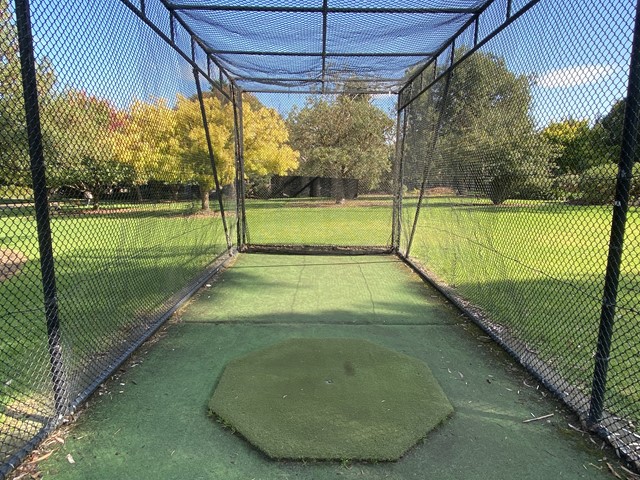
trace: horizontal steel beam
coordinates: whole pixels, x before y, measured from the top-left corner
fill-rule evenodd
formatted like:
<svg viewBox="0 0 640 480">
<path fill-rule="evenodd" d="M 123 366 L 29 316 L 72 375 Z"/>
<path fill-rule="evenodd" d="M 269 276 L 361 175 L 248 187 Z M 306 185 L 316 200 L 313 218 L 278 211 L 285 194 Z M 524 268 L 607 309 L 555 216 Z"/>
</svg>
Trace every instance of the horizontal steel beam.
<svg viewBox="0 0 640 480">
<path fill-rule="evenodd" d="M 290 52 L 267 51 L 245 50 L 229 50 L 209 49 L 208 47 L 207 52 L 216 55 L 241 55 L 264 56 L 280 56 L 303 57 L 389 57 L 427 57 L 430 59 L 434 52 L 326 52 L 323 56 L 322 52 Z"/>
<path fill-rule="evenodd" d="M 250 81 L 263 83 L 276 82 L 307 83 L 321 83 L 323 79 L 317 78 L 303 78 L 281 77 L 249 77 L 240 75 L 233 78 L 237 81 Z M 333 79 L 329 78 L 327 81 L 330 83 L 398 83 L 403 82 L 403 78 L 387 78 L 362 77 L 358 78 Z"/>
<path fill-rule="evenodd" d="M 275 6 L 243 5 L 212 5 L 171 3 L 167 6 L 172 10 L 227 11 L 260 12 L 307 13 L 323 13 L 323 7 Z M 475 14 L 479 10 L 476 8 L 435 8 L 431 7 L 399 8 L 385 8 L 365 7 L 357 8 L 335 7 L 330 7 L 326 9 L 326 13 L 368 13 L 391 14 Z"/>
<path fill-rule="evenodd" d="M 333 89 L 322 92 L 318 90 L 313 90 L 309 89 L 303 90 L 289 90 L 287 86 L 280 89 L 243 89 L 243 93 L 267 93 L 290 94 L 312 94 L 316 95 L 325 93 L 326 94 L 340 94 L 345 93 L 355 95 L 359 94 L 376 95 L 387 95 L 389 94 L 394 95 L 398 93 L 398 89 L 386 90 L 337 90 Z"/>
</svg>

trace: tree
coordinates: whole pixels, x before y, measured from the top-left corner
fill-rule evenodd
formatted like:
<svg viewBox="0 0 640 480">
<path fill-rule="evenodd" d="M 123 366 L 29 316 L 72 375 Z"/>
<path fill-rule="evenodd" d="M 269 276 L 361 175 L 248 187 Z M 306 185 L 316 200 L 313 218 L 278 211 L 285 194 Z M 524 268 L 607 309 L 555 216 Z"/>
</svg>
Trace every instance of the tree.
<svg viewBox="0 0 640 480">
<path fill-rule="evenodd" d="M 605 116 L 597 120 L 593 130 L 600 131 L 599 136 L 601 148 L 605 153 L 611 162 L 618 163 L 621 151 L 624 116 L 626 105 L 626 98 L 616 102 Z M 640 146 L 636 154 L 636 161 L 640 156 Z M 635 134 L 640 137 L 640 131 Z"/>
<path fill-rule="evenodd" d="M 302 175 L 335 177 L 341 180 L 335 192 L 336 202 L 344 201 L 344 179 L 353 178 L 360 180 L 366 189 L 374 189 L 379 185 L 383 175 L 390 171 L 391 137 L 394 123 L 382 110 L 372 104 L 370 95 L 350 96 L 342 93 L 332 102 L 320 98 L 310 99 L 302 109 L 295 109 L 291 111 L 288 121 L 293 149 L 300 150 L 300 167 L 298 171 Z"/>
<path fill-rule="evenodd" d="M 245 174 L 249 176 L 284 175 L 298 167 L 299 153 L 289 146 L 289 132 L 285 122 L 275 109 L 265 107 L 251 102 L 245 102 L 243 106 L 243 126 Z"/>
<path fill-rule="evenodd" d="M 90 192 L 94 200 L 93 205 L 94 209 L 99 208 L 100 199 L 107 189 L 121 183 L 130 183 L 135 175 L 132 166 L 121 162 L 116 152 L 114 141 L 114 131 L 119 122 L 119 114 L 107 101 L 87 94 L 82 91 L 70 90 L 62 94 L 53 95 L 46 103 L 41 120 L 46 143 L 51 145 L 47 161 L 47 179 L 49 188 L 53 189 L 63 186 L 72 186 L 83 191 Z"/>
<path fill-rule="evenodd" d="M 607 163 L 590 168 L 580 175 L 578 187 L 581 195 L 580 202 L 586 204 L 594 204 L 599 205 L 610 204 L 614 201 L 616 182 L 618 171 L 618 166 L 613 163 Z M 640 195 L 640 183 L 636 182 L 632 182 L 629 193 L 633 203 Z M 632 172 L 635 179 L 640 175 L 640 164 L 634 164 Z"/>
<path fill-rule="evenodd" d="M 179 144 L 180 157 L 183 167 L 187 169 L 192 179 L 198 183 L 201 195 L 201 206 L 203 210 L 209 210 L 209 193 L 214 187 L 214 179 L 204 130 L 199 102 L 195 100 L 191 100 L 179 95 L 177 99 L 176 110 L 176 133 Z M 232 183 L 234 176 L 233 111 L 230 103 L 223 104 L 221 100 L 214 96 L 209 96 L 204 99 L 205 108 L 211 141 L 214 153 L 214 159 L 221 186 Z"/>
<path fill-rule="evenodd" d="M 411 108 L 416 111 L 408 117 L 409 128 L 413 129 L 413 123 L 420 122 L 418 127 L 427 133 L 425 143 L 416 147 L 422 154 L 432 156 L 420 160 L 432 162 L 429 181 L 431 185 L 451 186 L 460 194 L 471 193 L 489 196 L 494 204 L 502 204 L 507 198 L 543 196 L 551 184 L 551 174 L 554 149 L 547 140 L 536 132 L 530 113 L 531 97 L 528 77 L 511 73 L 503 58 L 490 53 L 475 52 L 453 70 L 445 99 L 445 78 L 441 79 L 431 90 L 416 100 Z M 437 135 L 436 152 L 430 152 L 433 134 Z M 466 54 L 465 48 L 456 51 L 456 57 Z M 441 114 L 440 130 L 434 131 Z"/>
<path fill-rule="evenodd" d="M 278 174 L 282 175 L 297 168 L 299 154 L 288 144 L 289 136 L 286 124 L 275 109 L 264 107 L 256 97 L 249 95 L 243 106 L 243 126 L 245 174 L 250 177 Z M 208 209 L 208 193 L 213 186 L 213 182 L 198 99 L 194 96 L 189 100 L 179 97 L 176 109 L 177 115 L 177 133 L 183 161 L 200 186 L 202 195 L 202 209 Z M 235 175 L 233 108 L 221 95 L 203 95 L 219 179 L 222 186 L 231 184 Z"/>
<path fill-rule="evenodd" d="M 174 199 L 177 195 L 179 185 L 189 179 L 189 173 L 182 163 L 180 144 L 177 134 L 177 119 L 176 110 L 169 107 L 165 99 L 157 99 L 150 103 L 139 101 L 133 102 L 128 115 L 122 115 L 122 119 L 114 133 L 114 143 L 117 155 L 121 162 L 131 166 L 135 175 L 134 184 L 138 187 L 153 180 L 169 184 L 172 188 Z M 140 188 L 136 189 L 140 198 Z"/>
<path fill-rule="evenodd" d="M 0 185 L 31 185 L 26 126 L 17 31 L 9 5 L 9 0 L 0 0 Z M 53 68 L 49 59 L 45 57 L 36 60 L 36 69 L 37 83 L 41 104 L 45 105 L 54 85 L 56 78 Z M 43 132 L 44 140 L 45 156 L 49 156 L 51 144 L 47 141 L 46 132 Z"/>
<path fill-rule="evenodd" d="M 572 175 L 579 174 L 592 167 L 606 163 L 609 159 L 603 148 L 601 127 L 590 128 L 588 120 L 579 120 L 569 119 L 564 121 L 550 123 L 542 132 L 543 137 L 551 143 L 557 150 L 558 155 L 555 159 L 556 169 L 556 174 L 563 175 Z"/>
</svg>

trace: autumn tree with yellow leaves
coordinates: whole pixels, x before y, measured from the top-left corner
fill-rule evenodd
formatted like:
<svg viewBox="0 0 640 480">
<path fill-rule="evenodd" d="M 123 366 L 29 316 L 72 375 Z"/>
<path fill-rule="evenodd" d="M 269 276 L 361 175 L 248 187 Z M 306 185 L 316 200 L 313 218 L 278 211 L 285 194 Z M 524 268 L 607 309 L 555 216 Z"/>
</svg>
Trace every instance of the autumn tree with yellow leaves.
<svg viewBox="0 0 640 480">
<path fill-rule="evenodd" d="M 115 148 L 121 161 L 131 166 L 135 172 L 134 181 L 134 186 L 138 187 L 152 180 L 163 182 L 171 186 L 175 198 L 177 194 L 179 184 L 189 180 L 189 172 L 183 167 L 180 154 L 180 144 L 177 134 L 177 119 L 174 109 L 170 108 L 165 99 L 157 99 L 149 103 L 136 100 L 130 108 L 128 115 L 124 116 L 121 127 L 114 132 L 114 140 Z M 139 187 L 137 188 L 139 200 L 141 199 Z"/>
</svg>

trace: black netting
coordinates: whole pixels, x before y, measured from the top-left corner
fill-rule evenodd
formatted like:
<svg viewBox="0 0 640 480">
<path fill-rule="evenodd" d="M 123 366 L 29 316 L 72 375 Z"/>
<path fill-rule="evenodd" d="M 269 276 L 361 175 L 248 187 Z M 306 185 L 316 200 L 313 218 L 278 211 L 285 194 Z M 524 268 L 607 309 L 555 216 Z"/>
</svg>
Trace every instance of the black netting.
<svg viewBox="0 0 640 480">
<path fill-rule="evenodd" d="M 274 88 L 286 91 L 302 84 L 321 80 L 326 86 L 332 85 L 339 92 L 342 88 L 342 80 L 353 77 L 364 78 L 372 86 L 378 86 L 378 80 L 389 85 L 381 86 L 380 91 L 396 90 L 403 84 L 406 71 L 424 63 L 438 53 L 445 44 L 490 1 L 431 2 L 400 1 L 391 5 L 366 2 L 311 2 L 293 5 L 287 2 L 273 1 L 258 5 L 245 2 L 218 3 L 170 2 L 169 7 L 179 16 L 185 18 L 194 31 L 218 57 L 239 85 L 245 89 Z M 269 77 L 286 77 L 288 82 L 274 81 Z M 257 77 L 263 87 L 253 87 Z"/>
<path fill-rule="evenodd" d="M 231 240 L 235 234 L 233 115 L 230 102 L 220 94 L 204 95 L 215 148 L 220 148 L 220 135 L 227 135 L 218 154 L 222 186 L 215 192 L 192 68 L 122 4 L 35 2 L 31 10 L 42 147 L 47 170 L 30 167 L 15 10 L 7 1 L 0 2 L 0 39 L 3 57 L 0 66 L 0 211 L 0 463 L 5 465 L 40 432 L 49 428 L 89 393 L 186 293 L 228 247 L 216 194 L 221 193 L 230 216 L 226 219 Z M 27 98 L 28 122 L 33 120 L 33 96 Z"/>
<path fill-rule="evenodd" d="M 541 2 L 470 56 L 469 51 L 505 21 L 507 2 L 495 2 L 486 12 L 487 22 L 475 32 L 466 32 L 457 40 L 453 56 L 442 58 L 408 86 L 402 94 L 407 124 L 403 148 L 403 190 L 400 250 L 416 262 L 461 305 L 470 309 L 479 323 L 588 421 L 604 427 L 603 434 L 629 459 L 638 462 L 640 455 L 634 424 L 640 420 L 637 360 L 638 347 L 637 306 L 637 193 L 631 183 L 615 321 L 601 325 L 601 310 L 616 303 L 612 282 L 610 247 L 622 229 L 612 225 L 613 210 L 620 206 L 615 191 L 629 74 L 634 13 L 633 5 L 590 2 L 575 4 L 568 13 L 564 2 Z M 613 330 L 610 358 L 602 349 Z M 604 400 L 603 410 L 596 406 Z"/>
<path fill-rule="evenodd" d="M 640 190 L 635 179 L 639 129 L 640 65 L 630 66 L 636 9 L 632 2 L 536 0 L 373 0 L 229 0 L 121 0 L 117 2 L 63 2 L 32 0 L 30 18 L 26 0 L 0 1 L 0 477 L 98 386 L 235 248 L 359 253 L 395 251 L 428 277 L 628 459 L 640 464 L 639 326 Z"/>
</svg>

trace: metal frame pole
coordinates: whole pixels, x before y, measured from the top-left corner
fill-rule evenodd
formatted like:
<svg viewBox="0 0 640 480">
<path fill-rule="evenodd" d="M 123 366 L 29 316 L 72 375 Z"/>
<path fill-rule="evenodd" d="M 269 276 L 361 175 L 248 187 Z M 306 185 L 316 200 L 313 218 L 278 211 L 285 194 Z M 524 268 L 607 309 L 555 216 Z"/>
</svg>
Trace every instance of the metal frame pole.
<svg viewBox="0 0 640 480">
<path fill-rule="evenodd" d="M 411 232 L 409 237 L 406 251 L 404 255 L 409 257 L 420 213 L 427 181 L 429 174 L 432 157 L 435 151 L 439 134 L 444 116 L 449 90 L 452 73 L 450 68 L 445 78 L 445 85 L 443 91 L 440 110 L 436 124 L 434 127 L 434 133 L 429 154 L 426 158 L 426 162 L 423 170 L 423 174 L 419 196 Z M 452 59 L 454 49 L 452 46 Z"/>
<path fill-rule="evenodd" d="M 210 161 L 214 179 L 214 183 L 216 188 L 216 193 L 221 214 L 222 222 L 228 249 L 231 249 L 232 245 L 226 221 L 221 189 L 216 165 L 215 164 L 215 155 L 212 144 L 208 124 L 203 96 L 199 76 L 200 74 L 198 69 L 194 68 L 193 72 L 200 108 L 207 146 Z"/>
<path fill-rule="evenodd" d="M 237 240 L 238 248 L 241 249 L 246 243 L 246 221 L 245 198 L 244 167 L 244 147 L 243 124 L 243 111 L 242 90 L 236 87 L 232 88 L 233 96 L 234 117 L 235 129 L 236 157 L 236 201 L 237 223 Z"/>
<path fill-rule="evenodd" d="M 55 408 L 59 417 L 65 414 L 67 406 L 62 354 L 59 313 L 49 210 L 45 163 L 42 140 L 36 70 L 33 46 L 29 0 L 15 0 L 16 21 L 19 45 L 25 114 L 29 147 L 30 165 L 34 195 L 34 201 L 40 257 L 40 262 L 48 342 Z"/>
<path fill-rule="evenodd" d="M 402 187 L 403 189 L 404 146 L 405 132 L 407 124 L 407 110 L 397 111 L 396 134 L 396 146 L 394 164 L 393 180 L 394 184 L 393 189 L 393 207 L 392 230 L 392 246 L 397 252 L 400 248 L 401 226 L 401 218 L 403 194 Z M 398 102 L 400 101 L 398 95 Z"/>
<path fill-rule="evenodd" d="M 625 108 L 621 147 L 613 209 L 610 239 L 596 353 L 588 423 L 593 428 L 601 421 L 603 414 L 610 350 L 614 324 L 625 229 L 633 170 L 639 146 L 638 135 L 640 128 L 640 0 L 636 4 L 636 15 L 630 60 L 628 88 Z"/>
</svg>

